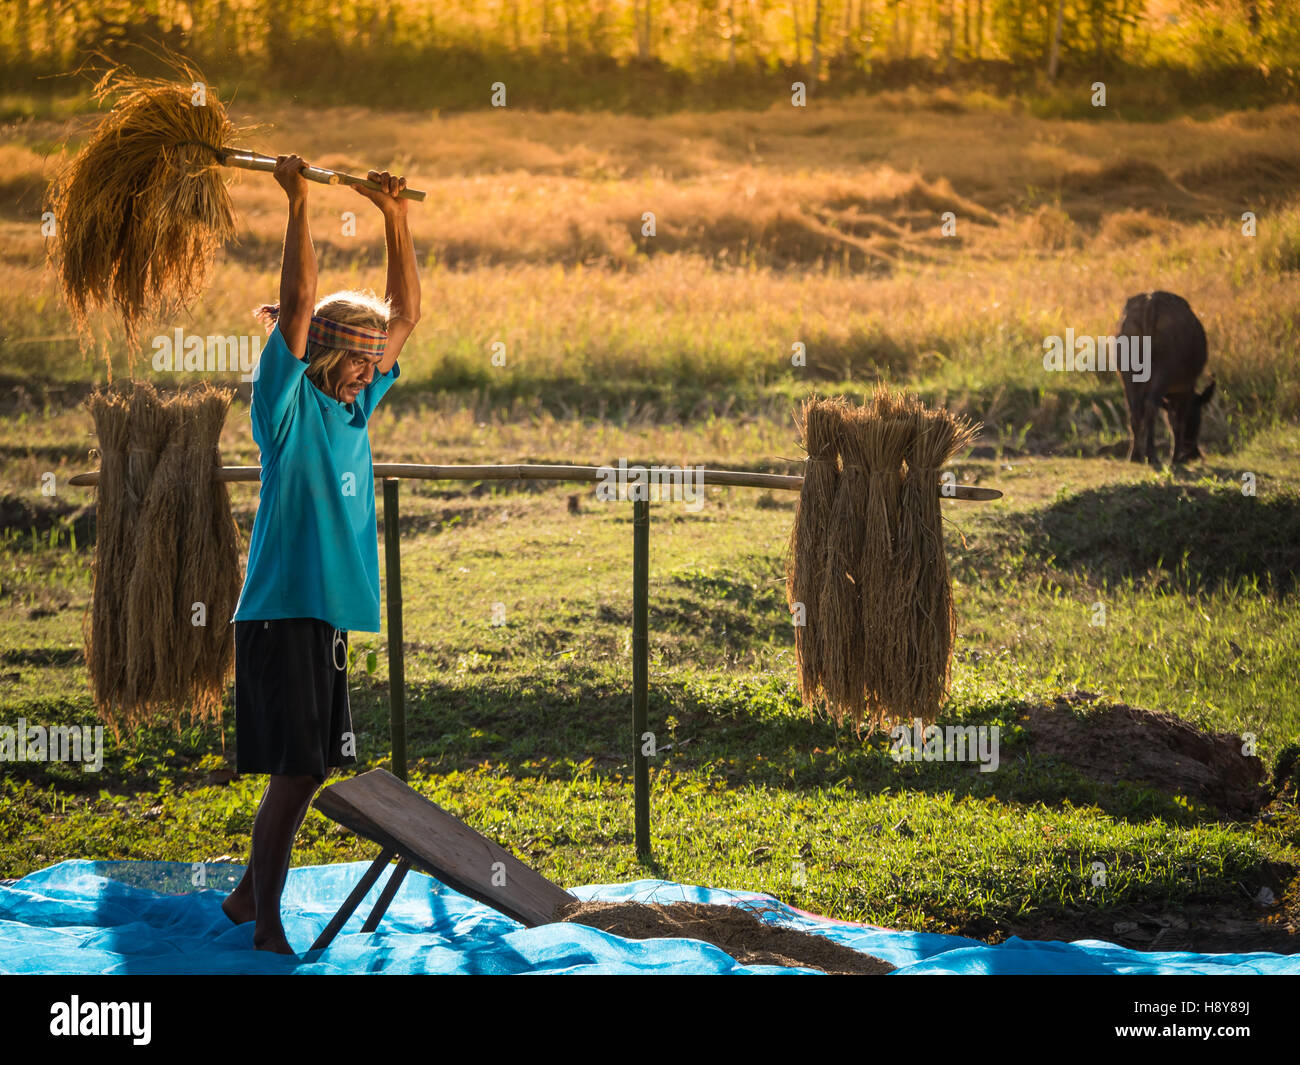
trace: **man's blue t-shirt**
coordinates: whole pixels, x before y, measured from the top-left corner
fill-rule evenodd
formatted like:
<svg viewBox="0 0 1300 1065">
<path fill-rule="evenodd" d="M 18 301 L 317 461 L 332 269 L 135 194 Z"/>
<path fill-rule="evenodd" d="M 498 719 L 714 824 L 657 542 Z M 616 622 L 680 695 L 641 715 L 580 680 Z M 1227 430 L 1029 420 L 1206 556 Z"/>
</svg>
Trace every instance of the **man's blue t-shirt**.
<svg viewBox="0 0 1300 1065">
<path fill-rule="evenodd" d="M 234 621 L 306 617 L 322 619 L 341 631 L 380 631 L 376 512 L 368 420 L 376 405 L 400 374 L 396 362 L 388 374 L 376 374 L 351 405 L 338 401 L 317 388 L 306 375 L 307 363 L 291 354 L 277 324 L 268 338 L 253 375 L 251 414 L 253 438 L 260 448 L 261 492 L 251 539 L 246 576 Z"/>
</svg>

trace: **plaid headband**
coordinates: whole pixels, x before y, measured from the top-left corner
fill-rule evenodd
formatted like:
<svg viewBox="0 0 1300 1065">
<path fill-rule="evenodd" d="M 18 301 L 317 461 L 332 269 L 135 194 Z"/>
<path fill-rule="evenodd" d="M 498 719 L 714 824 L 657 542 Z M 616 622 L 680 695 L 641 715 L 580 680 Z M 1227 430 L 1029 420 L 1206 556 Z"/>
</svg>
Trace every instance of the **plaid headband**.
<svg viewBox="0 0 1300 1065">
<path fill-rule="evenodd" d="M 339 323 L 318 315 L 313 315 L 309 324 L 308 340 L 322 347 L 333 349 L 342 349 L 372 356 L 380 356 L 384 353 L 387 337 L 386 331 L 372 329 Z"/>
</svg>

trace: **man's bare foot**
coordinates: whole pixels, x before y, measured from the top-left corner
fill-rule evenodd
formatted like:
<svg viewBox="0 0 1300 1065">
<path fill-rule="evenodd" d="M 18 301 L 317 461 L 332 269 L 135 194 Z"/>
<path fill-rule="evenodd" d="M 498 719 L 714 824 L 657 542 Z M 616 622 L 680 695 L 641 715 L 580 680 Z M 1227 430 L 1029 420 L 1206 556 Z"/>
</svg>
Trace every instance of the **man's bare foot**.
<svg viewBox="0 0 1300 1065">
<path fill-rule="evenodd" d="M 289 944 L 282 929 L 265 934 L 255 932 L 254 939 L 254 949 L 276 952 L 281 954 L 292 955 L 296 953 Z"/>
<path fill-rule="evenodd" d="M 228 918 L 237 925 L 255 920 L 256 914 L 255 900 L 251 896 L 251 892 L 242 895 L 236 888 L 223 902 L 221 908 Z"/>
</svg>

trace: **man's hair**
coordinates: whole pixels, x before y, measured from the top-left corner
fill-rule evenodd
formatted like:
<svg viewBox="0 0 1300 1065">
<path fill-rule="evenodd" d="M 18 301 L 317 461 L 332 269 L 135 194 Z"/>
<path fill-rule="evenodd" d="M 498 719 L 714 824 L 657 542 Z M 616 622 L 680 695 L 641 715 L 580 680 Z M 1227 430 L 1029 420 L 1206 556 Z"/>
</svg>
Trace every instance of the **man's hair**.
<svg viewBox="0 0 1300 1065">
<path fill-rule="evenodd" d="M 386 331 L 391 310 L 390 303 L 369 290 L 340 290 L 320 300 L 313 309 L 313 315 L 323 317 L 340 324 Z M 329 395 L 333 395 L 332 379 L 340 365 L 353 353 L 345 349 L 328 348 L 313 342 L 309 339 L 306 346 L 308 366 L 306 375 L 319 389 Z M 270 332 L 279 317 L 279 303 L 262 305 L 253 313 Z"/>
<path fill-rule="evenodd" d="M 380 330 L 387 330 L 390 308 L 388 303 L 370 291 L 342 290 L 326 297 L 318 302 L 313 313 L 340 324 Z M 308 362 L 307 376 L 321 391 L 333 396 L 333 378 L 337 369 L 354 353 L 346 349 L 327 348 L 308 340 L 306 350 Z"/>
</svg>

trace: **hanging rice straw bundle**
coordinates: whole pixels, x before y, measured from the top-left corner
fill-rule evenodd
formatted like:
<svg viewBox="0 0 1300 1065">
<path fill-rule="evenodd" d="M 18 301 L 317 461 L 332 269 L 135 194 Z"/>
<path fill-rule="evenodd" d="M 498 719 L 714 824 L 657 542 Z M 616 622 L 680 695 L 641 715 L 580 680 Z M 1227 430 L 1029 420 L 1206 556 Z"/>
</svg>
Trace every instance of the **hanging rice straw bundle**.
<svg viewBox="0 0 1300 1065">
<path fill-rule="evenodd" d="M 188 706 L 190 720 L 219 718 L 233 658 L 233 638 L 229 624 L 240 590 L 238 535 L 230 513 L 227 487 L 216 478 L 221 430 L 233 393 L 208 385 L 164 399 L 147 383 L 136 382 L 130 395 L 112 390 L 92 395 L 90 402 L 103 452 L 97 494 L 98 522 L 94 590 L 86 654 L 99 710 L 116 730 L 166 719 L 180 727 L 182 709 Z"/>
<path fill-rule="evenodd" d="M 912 696 L 919 716 L 928 722 L 934 720 L 951 682 L 951 659 L 955 618 L 950 576 L 943 542 L 942 515 L 938 490 L 942 467 L 972 443 L 980 428 L 943 410 L 926 411 L 924 428 L 915 448 L 916 470 L 910 471 L 906 502 L 913 511 L 916 583 L 915 592 L 917 607 L 913 614 L 918 667 L 914 674 Z"/>
<path fill-rule="evenodd" d="M 122 514 L 124 543 L 119 550 L 122 585 L 120 592 L 122 609 L 118 623 L 124 626 L 125 669 L 121 693 L 128 704 L 134 702 L 141 692 L 147 692 L 151 685 L 152 661 L 132 659 L 129 607 L 129 593 L 142 572 L 137 570 L 138 544 L 153 476 L 174 424 L 174 416 L 152 385 L 145 381 L 135 380 L 130 399 L 125 487 Z"/>
<path fill-rule="evenodd" d="M 787 569 L 787 602 L 793 611 L 802 603 L 802 624 L 795 625 L 795 643 L 802 697 L 806 706 L 813 707 L 823 698 L 820 599 L 824 578 L 825 553 L 823 535 L 831 520 L 839 477 L 836 444 L 840 421 L 844 418 L 847 405 L 841 400 L 820 400 L 814 397 L 805 402 L 797 418 L 802 444 L 808 457 L 792 530 Z"/>
<path fill-rule="evenodd" d="M 934 720 L 950 683 L 954 619 L 951 584 L 943 542 L 939 484 L 942 467 L 972 442 L 979 429 L 943 410 L 928 410 L 916 396 L 881 388 L 859 409 L 839 399 L 811 400 L 802 407 L 800 426 L 810 458 L 792 533 L 787 586 L 788 601 L 808 604 L 806 631 L 795 629 L 801 693 L 806 706 L 821 706 L 838 725 L 848 718 L 859 732 L 864 723 L 877 728 L 892 720 Z M 843 463 L 837 481 L 824 476 L 834 465 L 811 460 L 838 451 Z"/>
<path fill-rule="evenodd" d="M 898 543 L 902 463 L 915 422 L 905 415 L 902 398 L 881 387 L 859 423 L 868 482 L 864 538 L 857 568 L 861 598 L 865 697 L 871 722 L 878 725 L 897 712 L 906 712 L 910 687 L 904 679 L 912 673 L 907 655 L 906 622 L 910 604 L 901 580 Z"/>
<path fill-rule="evenodd" d="M 133 381 L 130 404 L 127 450 L 127 470 L 125 484 L 125 518 L 133 527 L 138 521 L 146 500 L 157 463 L 170 435 L 174 415 L 169 411 L 153 386 L 146 381 Z"/>
<path fill-rule="evenodd" d="M 126 555 L 127 541 L 124 516 L 129 400 L 120 390 L 110 389 L 91 394 L 88 404 L 97 435 L 100 471 L 96 495 L 96 544 L 92 574 L 93 596 L 88 626 L 83 626 L 85 654 L 96 704 L 107 710 L 119 696 L 126 669 L 125 631 L 122 626 L 121 596 L 126 587 L 123 576 L 131 567 Z"/>
<path fill-rule="evenodd" d="M 231 512 L 228 487 L 214 475 L 221 464 L 220 437 L 234 392 L 207 386 L 194 394 L 196 428 L 188 454 L 192 496 L 183 527 L 183 542 L 203 545 L 203 551 L 189 554 L 179 572 L 176 588 L 178 614 L 189 622 L 195 618 L 196 604 L 201 604 L 207 625 L 190 625 L 191 640 L 186 654 L 177 658 L 177 697 L 191 706 L 195 718 L 219 721 L 225 689 L 233 664 L 233 628 L 227 621 L 233 616 L 241 589 L 238 534 Z"/>
<path fill-rule="evenodd" d="M 97 121 L 84 146 L 63 167 L 50 185 L 45 208 L 53 212 L 57 228 L 48 250 L 77 330 L 86 336 L 88 306 L 103 306 L 110 298 L 121 313 L 130 349 L 138 350 L 140 328 L 148 312 L 161 315 L 190 302 L 201 290 L 216 249 L 235 235 L 235 211 L 212 148 L 226 145 L 255 128 L 234 126 L 196 68 L 181 57 L 170 57 L 176 81 L 136 76 L 116 66 L 106 72 L 92 91 L 97 103 L 115 95 L 120 97 L 108 115 Z"/>
<path fill-rule="evenodd" d="M 169 79 L 138 76 L 119 64 L 107 69 L 92 91 L 97 102 L 118 97 L 110 112 L 83 131 L 85 145 L 63 165 L 51 184 L 44 207 L 55 215 L 56 229 L 48 249 L 76 329 L 85 337 L 89 334 L 87 308 L 104 306 L 111 298 L 122 316 L 130 354 L 138 352 L 141 327 L 149 316 L 163 316 L 189 304 L 201 291 L 217 249 L 236 235 L 236 213 L 220 168 L 227 167 L 274 173 L 279 159 L 234 145 L 263 126 L 236 126 L 198 68 L 182 56 L 166 51 L 156 57 L 171 69 Z M 325 184 L 355 185 L 377 190 L 381 186 L 366 178 L 304 164 L 300 171 L 305 179 Z M 424 200 L 425 192 L 406 187 L 397 194 L 403 199 Z"/>
<path fill-rule="evenodd" d="M 165 403 L 154 393 L 155 406 L 148 413 L 165 445 L 147 482 L 147 493 L 131 538 L 135 551 L 123 618 L 126 634 L 129 685 L 122 723 L 132 727 L 172 704 L 170 679 L 177 643 L 185 638 L 181 620 L 173 613 L 173 594 L 182 548 L 176 525 L 188 506 L 185 463 L 186 443 L 192 431 L 192 415 L 184 395 Z M 145 392 L 137 385 L 137 397 Z"/>
<path fill-rule="evenodd" d="M 850 408 L 839 421 L 836 434 L 842 466 L 830 519 L 823 530 L 824 554 L 822 589 L 818 601 L 818 620 L 824 636 L 820 645 L 821 675 L 828 711 L 838 724 L 847 716 L 857 725 L 861 721 L 864 693 L 863 633 L 857 570 L 863 548 L 864 532 L 864 511 L 868 489 L 860 421 L 863 412 Z"/>
<path fill-rule="evenodd" d="M 927 410 L 919 397 L 907 392 L 903 397 L 900 415 L 912 423 L 906 433 L 907 443 L 904 453 L 904 473 L 899 494 L 897 545 L 898 584 L 901 595 L 910 606 L 902 621 L 903 657 L 912 667 L 904 682 L 907 693 L 904 700 L 910 717 L 925 717 L 925 707 L 916 700 L 923 686 L 918 678 L 923 666 L 920 656 L 920 631 L 925 615 L 925 607 L 918 597 L 921 561 L 920 539 L 923 534 L 919 524 L 922 515 L 917 493 L 926 492 L 933 495 L 936 488 L 922 476 L 918 467 L 918 450 L 927 427 Z"/>
</svg>

